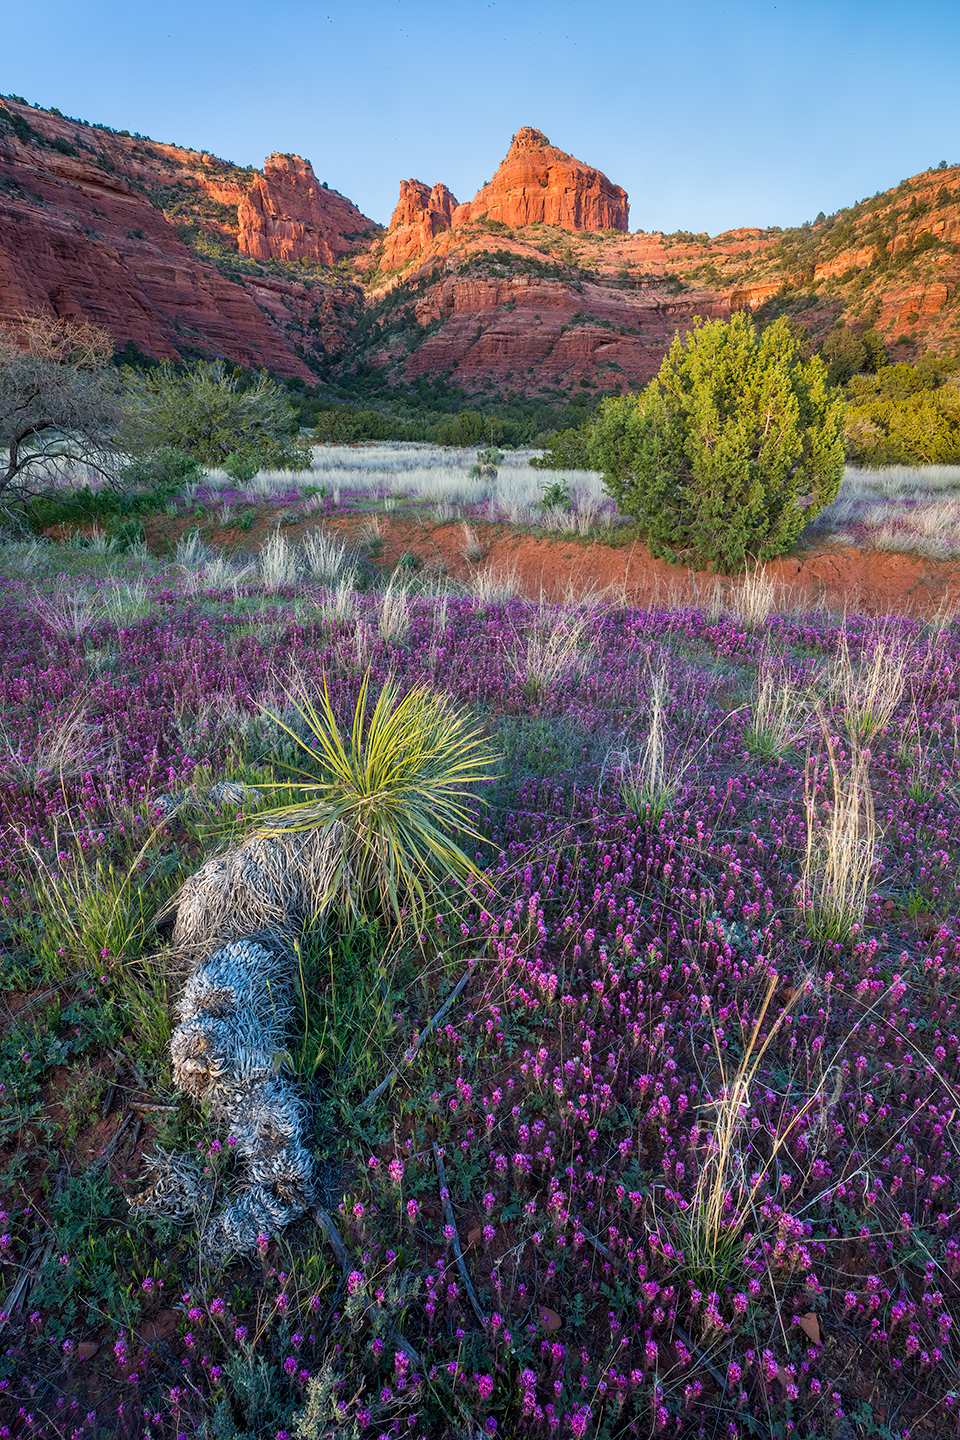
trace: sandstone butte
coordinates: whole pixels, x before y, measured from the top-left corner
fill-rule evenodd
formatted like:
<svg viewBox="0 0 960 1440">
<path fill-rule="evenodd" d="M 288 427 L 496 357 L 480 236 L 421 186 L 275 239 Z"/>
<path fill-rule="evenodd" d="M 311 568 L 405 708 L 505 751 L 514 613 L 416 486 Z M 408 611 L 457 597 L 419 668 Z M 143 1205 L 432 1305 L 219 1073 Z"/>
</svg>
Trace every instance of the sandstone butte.
<svg viewBox="0 0 960 1440">
<path fill-rule="evenodd" d="M 383 271 L 395 270 L 425 252 L 436 235 L 450 228 L 454 212 L 458 205 L 456 198 L 444 184 L 438 182 L 431 188 L 421 181 L 410 179 L 401 182 L 399 199 L 386 234 L 383 239 L 380 267 Z"/>
<path fill-rule="evenodd" d="M 573 231 L 628 231 L 628 193 L 608 180 L 605 175 L 550 144 L 546 136 L 529 126 L 515 133 L 510 148 L 492 180 L 479 190 L 473 201 L 459 206 L 451 220 L 454 228 L 484 219 L 509 226 L 521 227 L 542 223 Z"/>
<path fill-rule="evenodd" d="M 492 180 L 479 191 L 473 201 L 461 205 L 442 182 L 430 187 L 415 178 L 401 182 L 399 200 L 382 243 L 380 270 L 388 273 L 426 252 L 436 235 L 455 227 L 487 222 L 513 227 L 546 224 L 573 231 L 628 231 L 628 195 L 600 172 L 551 145 L 543 133 L 526 126 L 515 134 L 508 152 Z"/>
<path fill-rule="evenodd" d="M 258 174 L 250 188 L 240 198 L 237 211 L 240 253 L 258 260 L 276 259 L 285 262 L 308 260 L 331 266 L 357 248 L 357 244 L 377 233 L 378 228 L 347 199 L 318 182 L 309 162 L 296 155 L 274 153 L 266 158 L 263 174 Z"/>
<path fill-rule="evenodd" d="M 606 392 L 636 386 L 654 373 L 673 337 L 697 321 L 759 306 L 788 289 L 809 295 L 800 317 L 817 331 L 842 320 L 862 324 L 865 313 L 890 341 L 903 333 L 919 344 L 954 349 L 960 330 L 960 168 L 927 172 L 854 210 L 835 230 L 829 221 L 789 235 L 747 226 L 717 237 L 628 233 L 627 194 L 599 171 L 568 155 L 531 127 L 518 131 L 493 179 L 464 205 L 444 185 L 405 180 L 387 232 L 319 180 L 308 162 L 296 155 L 270 155 L 261 171 L 233 165 L 208 154 L 109 131 L 10 99 L 0 102 L 0 319 L 37 307 L 106 325 L 116 342 L 162 357 L 208 353 L 314 382 L 363 361 L 381 367 L 393 382 L 448 373 L 467 389 L 492 384 L 531 394 L 545 384 L 588 383 Z M 356 328 L 364 306 L 375 305 L 369 326 Z"/>
<path fill-rule="evenodd" d="M 338 277 L 300 276 L 291 267 L 268 270 L 241 260 L 300 258 L 296 251 L 322 264 L 362 249 L 380 229 L 345 198 L 324 188 L 300 157 L 270 156 L 263 173 L 229 165 L 207 154 L 108 131 L 8 100 L 0 104 L 0 320 L 39 308 L 104 325 L 120 349 L 132 341 L 142 352 L 163 358 L 202 353 L 316 382 L 317 368 L 344 349 L 362 306 L 362 290 Z M 241 207 L 248 217 L 245 229 L 239 223 Z"/>
</svg>

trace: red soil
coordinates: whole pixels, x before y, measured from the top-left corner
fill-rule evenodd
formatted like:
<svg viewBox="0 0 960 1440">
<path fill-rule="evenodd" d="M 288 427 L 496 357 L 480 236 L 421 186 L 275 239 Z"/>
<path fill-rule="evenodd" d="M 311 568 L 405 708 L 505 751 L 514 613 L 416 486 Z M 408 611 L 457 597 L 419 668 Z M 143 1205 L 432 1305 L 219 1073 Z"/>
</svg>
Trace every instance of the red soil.
<svg viewBox="0 0 960 1440">
<path fill-rule="evenodd" d="M 571 536 L 537 536 L 514 532 L 506 526 L 474 522 L 472 527 L 483 549 L 481 560 L 471 563 L 464 556 L 465 539 L 462 523 L 435 524 L 378 513 L 384 548 L 377 562 L 389 571 L 408 553 L 424 568 L 441 573 L 458 582 L 471 583 L 483 570 L 516 575 L 519 594 L 556 600 L 596 596 L 642 607 L 653 605 L 678 606 L 704 603 L 717 585 L 729 594 L 739 583 L 736 579 L 680 567 L 653 558 L 642 541 L 616 547 Z M 907 614 L 926 619 L 944 607 L 960 606 L 960 561 L 938 561 L 915 555 L 840 546 L 822 548 L 768 563 L 764 572 L 782 587 L 779 607 L 824 605 L 830 611 L 869 614 Z M 274 514 L 264 509 L 248 532 L 208 524 L 201 527 L 204 540 L 233 554 L 256 551 L 276 525 Z M 171 551 L 179 536 L 198 527 L 196 518 L 159 516 L 144 518 L 149 548 L 160 553 Z M 368 515 L 334 517 L 325 527 L 358 539 Z M 284 532 L 291 544 L 321 522 L 312 516 L 303 523 L 285 527 Z M 79 526 L 57 525 L 45 531 L 52 539 L 63 540 Z"/>
<path fill-rule="evenodd" d="M 425 525 L 384 516 L 380 520 L 384 543 L 382 565 L 392 567 L 407 551 L 419 557 L 425 565 L 440 567 L 453 579 L 467 581 L 484 569 L 516 573 L 521 594 L 557 599 L 597 594 L 640 606 L 702 603 L 714 586 L 733 589 L 739 582 L 702 571 L 695 572 L 654 559 L 642 542 L 616 547 L 565 536 L 532 537 L 498 526 L 473 526 L 484 549 L 484 558 L 472 565 L 464 557 L 464 535 L 460 524 Z M 844 546 L 784 558 L 765 566 L 766 574 L 782 585 L 785 605 L 823 603 L 829 610 L 873 614 L 909 614 L 928 617 L 940 607 L 960 603 L 960 562 L 940 562 L 913 555 L 861 550 Z M 338 530 L 360 529 L 358 524 L 337 524 Z"/>
</svg>

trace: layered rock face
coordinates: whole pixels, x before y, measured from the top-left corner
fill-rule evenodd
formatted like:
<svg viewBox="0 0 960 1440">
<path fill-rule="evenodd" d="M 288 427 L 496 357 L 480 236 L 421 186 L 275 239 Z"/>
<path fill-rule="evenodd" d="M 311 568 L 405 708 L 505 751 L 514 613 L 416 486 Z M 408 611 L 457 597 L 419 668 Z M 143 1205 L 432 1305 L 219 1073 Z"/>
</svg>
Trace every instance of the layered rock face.
<svg viewBox="0 0 960 1440">
<path fill-rule="evenodd" d="M 488 379 L 522 391 L 535 390 L 545 383 L 587 379 L 607 394 L 644 384 L 655 374 L 675 334 L 691 328 L 696 318 L 730 318 L 730 305 L 724 298 L 703 290 L 677 296 L 657 287 L 630 293 L 603 285 L 545 279 L 535 275 L 521 274 L 502 279 L 448 276 L 427 289 L 415 302 L 415 320 L 429 332 L 419 346 L 405 356 L 383 352 L 374 363 L 398 365 L 398 378 L 412 379 L 446 370 L 454 382 L 472 390 Z"/>
<path fill-rule="evenodd" d="M 295 280 L 260 273 L 226 274 L 182 242 L 175 223 L 236 254 L 236 207 L 247 192 L 249 173 L 205 155 L 105 131 L 9 101 L 0 107 L 0 321 L 23 311 L 53 311 L 64 317 L 89 319 L 107 329 L 120 349 L 131 341 L 142 351 L 164 359 L 199 352 L 316 381 L 303 356 L 318 364 L 342 350 L 360 307 L 357 287 Z M 360 213 L 336 195 L 341 207 Z"/>
<path fill-rule="evenodd" d="M 329 265 L 360 248 L 378 228 L 351 201 L 323 186 L 317 179 L 310 164 L 299 156 L 275 153 L 266 158 L 262 175 L 258 174 L 238 204 L 239 248 L 241 253 L 257 260 L 275 259 L 284 262 L 308 261 Z"/>
<path fill-rule="evenodd" d="M 960 322 L 960 167 L 929 171 L 823 222 L 789 231 L 745 227 L 717 236 L 627 232 L 627 195 L 599 172 L 550 145 L 538 130 L 520 129 L 494 178 L 469 204 L 460 205 L 445 185 L 406 180 L 385 235 L 348 200 L 320 184 L 308 163 L 295 155 L 271 155 L 261 173 L 209 154 L 111 131 L 15 101 L 0 102 L 0 320 L 34 308 L 103 324 L 121 348 L 129 341 L 156 357 L 214 355 L 310 380 L 371 362 L 397 382 L 449 372 L 470 388 L 499 386 L 534 395 L 545 382 L 580 383 L 608 391 L 642 383 L 656 370 L 674 334 L 694 321 L 773 303 L 768 312 L 790 305 L 816 340 L 838 322 L 878 328 L 896 358 L 908 358 L 918 347 L 954 350 Z M 354 280 L 302 266 L 329 266 L 349 255 Z M 376 308 L 373 325 L 357 325 L 364 303 L 363 284 Z"/>
<path fill-rule="evenodd" d="M 423 253 L 437 234 L 450 228 L 454 212 L 458 206 L 456 198 L 444 184 L 438 182 L 431 189 L 421 181 L 411 179 L 401 182 L 400 195 L 384 242 L 380 265 L 382 271 L 393 270 Z"/>
<path fill-rule="evenodd" d="M 452 220 L 455 228 L 483 218 L 513 227 L 521 227 L 541 222 L 574 231 L 628 231 L 628 194 L 599 171 L 551 145 L 545 135 L 526 126 L 516 133 L 507 154 L 492 180 L 478 192 L 473 201 L 458 207 Z"/>
</svg>

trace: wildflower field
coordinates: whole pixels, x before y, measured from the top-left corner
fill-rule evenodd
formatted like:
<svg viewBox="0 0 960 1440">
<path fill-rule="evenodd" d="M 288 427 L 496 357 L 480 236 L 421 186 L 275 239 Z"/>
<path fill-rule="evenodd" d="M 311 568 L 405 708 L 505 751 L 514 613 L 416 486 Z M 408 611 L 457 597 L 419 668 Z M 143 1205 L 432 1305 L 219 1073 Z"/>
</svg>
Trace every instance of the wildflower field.
<svg viewBox="0 0 960 1440">
<path fill-rule="evenodd" d="M 0 1435 L 62 1437 L 371 1437 L 761 1437 L 950 1436 L 960 1433 L 960 1067 L 960 623 L 769 610 L 632 609 L 610 600 L 560 606 L 399 572 L 386 583 L 321 534 L 257 572 L 185 544 L 177 562 L 34 542 L 7 546 L 0 588 L 0 1021 Z M 429 686 L 481 726 L 497 762 L 475 793 L 469 889 L 442 883 L 412 930 L 383 911 L 308 927 L 299 944 L 299 988 L 284 1066 L 310 1103 L 317 1186 L 345 1253 L 307 1216 L 219 1269 L 205 1260 L 193 1226 L 140 1219 L 127 1205 L 157 1149 L 199 1155 L 215 1194 L 235 1184 L 232 1138 L 172 1085 L 168 1050 L 179 965 L 155 919 L 206 855 L 245 832 L 270 784 L 310 766 L 296 694 L 323 694 L 347 730 L 365 677 L 371 692 Z M 219 780 L 244 786 L 216 805 L 208 797 Z"/>
</svg>

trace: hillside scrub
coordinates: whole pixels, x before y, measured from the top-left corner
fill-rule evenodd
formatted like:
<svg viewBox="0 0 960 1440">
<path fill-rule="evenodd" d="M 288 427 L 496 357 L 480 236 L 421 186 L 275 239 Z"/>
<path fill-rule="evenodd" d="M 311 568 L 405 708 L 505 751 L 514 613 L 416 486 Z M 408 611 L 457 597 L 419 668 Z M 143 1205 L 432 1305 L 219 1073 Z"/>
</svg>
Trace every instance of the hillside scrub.
<svg viewBox="0 0 960 1440">
<path fill-rule="evenodd" d="M 614 397 L 603 402 L 592 432 L 590 456 L 621 511 L 638 519 L 653 555 L 670 561 L 733 571 L 751 560 L 764 561 L 784 553 L 793 545 L 807 522 L 835 498 L 843 469 L 843 405 L 827 385 L 825 368 L 819 359 L 800 361 L 797 342 L 785 320 L 778 320 L 758 335 L 750 318 L 740 311 L 728 322 L 712 321 L 675 340 L 656 377 L 639 397 Z"/>
<path fill-rule="evenodd" d="M 300 470 L 309 468 L 309 451 L 299 440 L 297 421 L 285 389 L 261 374 L 248 383 L 239 371 L 229 369 L 220 362 L 200 362 L 181 370 L 167 363 L 146 371 L 127 370 L 124 377 L 128 408 L 123 437 L 130 454 L 146 458 L 163 446 L 183 451 L 205 465 L 222 466 L 231 461 L 234 469 L 243 469 L 242 462 L 254 461 L 257 468 Z"/>
<path fill-rule="evenodd" d="M 930 354 L 915 365 L 899 364 L 880 367 L 874 374 L 857 374 L 850 379 L 846 391 L 848 405 L 845 423 L 849 455 L 859 464 L 866 466 L 907 465 L 960 465 L 960 359 L 941 359 Z"/>
</svg>

